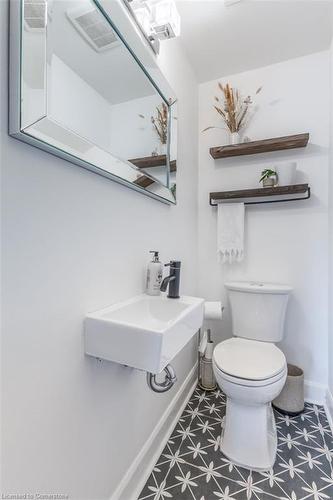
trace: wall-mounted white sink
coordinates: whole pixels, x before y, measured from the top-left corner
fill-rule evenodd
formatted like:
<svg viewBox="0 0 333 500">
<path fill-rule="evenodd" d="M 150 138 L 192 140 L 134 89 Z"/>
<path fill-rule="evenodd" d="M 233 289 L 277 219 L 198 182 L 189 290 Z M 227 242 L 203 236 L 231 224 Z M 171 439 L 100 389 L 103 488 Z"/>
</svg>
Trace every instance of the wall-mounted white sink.
<svg viewBox="0 0 333 500">
<path fill-rule="evenodd" d="M 204 299 L 186 296 L 176 299 L 159 296 L 155 297 L 143 294 L 87 315 L 85 321 L 85 352 L 90 355 L 147 371 L 155 374 L 161 372 L 197 331 L 202 326 L 204 310 Z"/>
</svg>

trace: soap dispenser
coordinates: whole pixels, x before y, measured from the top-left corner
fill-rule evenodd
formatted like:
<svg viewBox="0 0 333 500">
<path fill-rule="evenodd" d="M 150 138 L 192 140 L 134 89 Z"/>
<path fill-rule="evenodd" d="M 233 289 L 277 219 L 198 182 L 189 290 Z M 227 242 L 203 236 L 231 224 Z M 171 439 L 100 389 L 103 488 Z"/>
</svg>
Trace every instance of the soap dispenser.
<svg viewBox="0 0 333 500">
<path fill-rule="evenodd" d="M 159 251 L 150 251 L 153 255 L 153 259 L 148 265 L 147 270 L 147 274 L 146 293 L 149 295 L 160 295 L 160 288 L 163 276 L 163 266 L 159 259 Z"/>
</svg>

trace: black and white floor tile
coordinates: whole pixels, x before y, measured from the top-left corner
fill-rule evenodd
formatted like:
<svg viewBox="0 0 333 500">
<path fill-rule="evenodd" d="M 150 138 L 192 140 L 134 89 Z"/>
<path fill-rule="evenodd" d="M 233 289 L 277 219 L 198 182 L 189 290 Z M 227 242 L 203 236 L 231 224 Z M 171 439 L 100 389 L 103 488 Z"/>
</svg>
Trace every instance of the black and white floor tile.
<svg viewBox="0 0 333 500">
<path fill-rule="evenodd" d="M 278 437 L 278 450 L 276 462 L 273 470 L 261 473 L 247 470 L 237 466 L 227 459 L 219 450 L 222 420 L 225 413 L 225 395 L 218 390 L 211 393 L 196 389 L 182 415 L 140 495 L 138 500 L 167 500 L 171 499 L 188 500 L 274 500 L 333 500 L 333 438 L 325 412 L 322 406 L 306 404 L 304 413 L 296 417 L 289 417 L 275 412 Z"/>
</svg>

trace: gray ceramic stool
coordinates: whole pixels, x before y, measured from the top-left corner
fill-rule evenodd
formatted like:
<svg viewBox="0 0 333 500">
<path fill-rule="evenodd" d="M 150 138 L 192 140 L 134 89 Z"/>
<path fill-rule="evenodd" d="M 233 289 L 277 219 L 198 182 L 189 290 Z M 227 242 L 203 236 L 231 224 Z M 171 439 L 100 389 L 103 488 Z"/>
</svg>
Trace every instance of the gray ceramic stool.
<svg viewBox="0 0 333 500">
<path fill-rule="evenodd" d="M 277 409 L 279 412 L 293 416 L 300 414 L 304 409 L 304 373 L 302 369 L 294 365 L 288 364 L 288 372 L 285 385 L 280 394 L 273 402 L 273 407 Z"/>
</svg>

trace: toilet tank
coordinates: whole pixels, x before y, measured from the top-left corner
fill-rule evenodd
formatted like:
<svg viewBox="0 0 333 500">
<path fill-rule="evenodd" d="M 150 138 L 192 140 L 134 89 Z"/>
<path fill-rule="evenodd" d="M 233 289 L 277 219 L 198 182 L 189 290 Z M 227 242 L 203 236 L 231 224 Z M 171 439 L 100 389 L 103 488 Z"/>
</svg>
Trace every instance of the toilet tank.
<svg viewBox="0 0 333 500">
<path fill-rule="evenodd" d="M 285 316 L 289 295 L 292 290 L 290 286 L 286 285 L 251 282 L 230 282 L 225 284 L 228 294 L 230 303 L 234 336 L 250 339 L 275 343 L 283 339 L 284 329 Z"/>
</svg>

